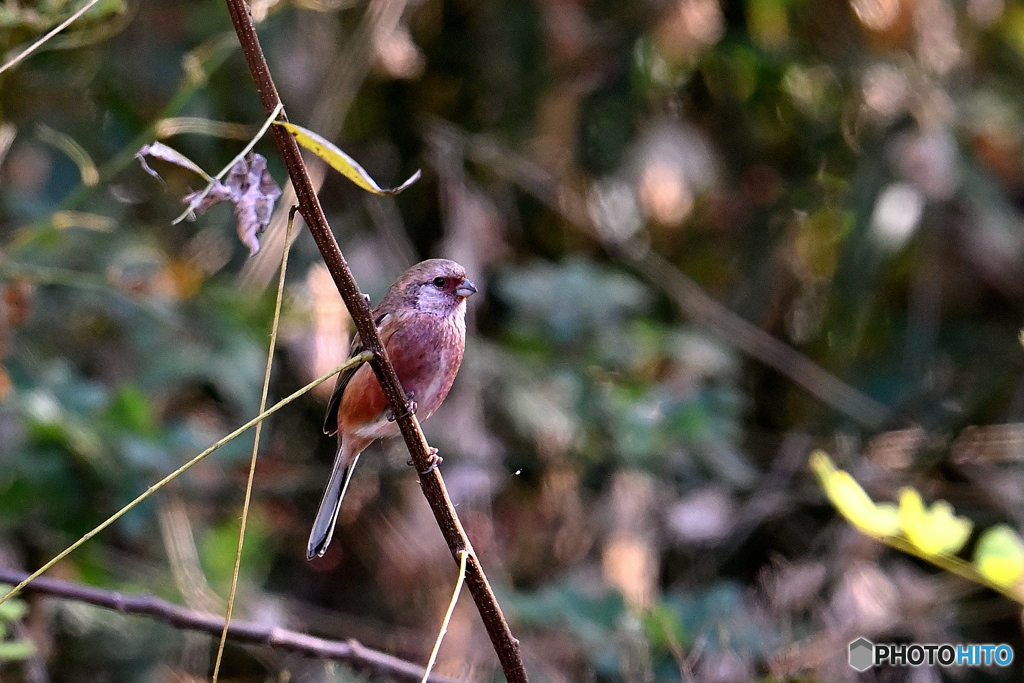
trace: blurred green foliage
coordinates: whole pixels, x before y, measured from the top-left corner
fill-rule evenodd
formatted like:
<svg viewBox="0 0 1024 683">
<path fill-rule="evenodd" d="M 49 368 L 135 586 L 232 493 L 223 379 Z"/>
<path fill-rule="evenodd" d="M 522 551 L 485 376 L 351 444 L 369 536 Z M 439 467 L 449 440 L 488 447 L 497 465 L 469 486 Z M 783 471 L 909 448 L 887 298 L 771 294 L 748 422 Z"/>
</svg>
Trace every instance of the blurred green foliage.
<svg viewBox="0 0 1024 683">
<path fill-rule="evenodd" d="M 26 638 L 12 637 L 12 631 L 24 617 L 27 611 L 27 605 L 22 600 L 12 599 L 0 606 L 0 662 L 14 662 L 24 660 L 34 656 L 36 650 L 32 642 Z M 10 587 L 0 584 L 0 590 L 10 590 Z"/>
<path fill-rule="evenodd" d="M 423 179 L 397 198 L 369 198 L 331 174 L 320 193 L 335 233 L 364 290 L 375 299 L 410 262 L 436 254 L 462 261 L 482 291 L 472 302 L 467 359 L 445 407 L 425 425 L 464 523 L 498 591 L 534 680 L 797 681 L 904 680 L 902 670 L 854 677 L 844 658 L 850 640 L 1009 643 L 1022 652 L 1019 607 L 867 540 L 835 519 L 804 465 L 813 446 L 827 447 L 876 500 L 893 500 L 903 485 L 950 503 L 979 527 L 1024 527 L 1024 390 L 1020 341 L 1024 247 L 1024 7 L 1004 0 L 674 0 L 639 2 L 254 2 L 262 41 L 290 118 L 337 143 L 385 187 L 424 169 Z M 269 229 L 254 260 L 236 240 L 230 210 L 218 206 L 194 223 L 170 224 L 195 176 L 157 161 L 164 185 L 139 170 L 131 156 L 159 137 L 207 169 L 220 169 L 264 118 L 221 2 L 102 2 L 0 81 L 0 565 L 32 570 L 257 410 L 273 303 L 268 288 L 282 236 Z M 320 435 L 325 397 L 307 397 L 272 418 L 264 435 L 243 562 L 239 616 L 375 646 L 423 662 L 454 581 L 452 565 L 395 443 L 374 447 L 356 472 L 331 553 L 307 564 L 302 551 L 335 445 Z M 220 610 L 234 555 L 249 436 L 222 449 L 55 568 L 61 576 L 119 590 L 151 592 L 201 610 Z M 5 680 L 181 680 L 210 674 L 209 639 L 68 602 L 28 597 L 28 614 L 0 612 L 0 676 Z M 271 393 L 280 398 L 338 362 L 347 328 L 331 286 L 318 285 L 316 249 L 304 233 L 294 247 Z M 726 324 L 732 312 L 794 349 L 889 415 L 866 426 L 827 385 L 801 388 L 799 370 Z M 500 677 L 476 614 L 458 610 L 438 665 L 444 674 L 479 681 Z M 222 677 L 351 680 L 345 667 L 231 646 Z M 0 4 L 0 50 L 7 60 L 80 6 L 56 1 Z M 629 258 L 653 252 L 718 303 L 698 305 Z M 1005 670 L 963 670 L 958 680 L 1020 680 L 1021 662 Z M 284 171 L 269 138 L 256 146 L 283 185 Z"/>
</svg>

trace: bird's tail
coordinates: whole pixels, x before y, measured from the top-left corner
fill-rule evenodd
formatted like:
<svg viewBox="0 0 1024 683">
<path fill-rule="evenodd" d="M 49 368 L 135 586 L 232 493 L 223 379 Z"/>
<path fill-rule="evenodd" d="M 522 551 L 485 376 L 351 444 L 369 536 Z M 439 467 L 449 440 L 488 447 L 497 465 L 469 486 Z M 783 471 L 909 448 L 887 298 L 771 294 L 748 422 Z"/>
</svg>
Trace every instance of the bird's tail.
<svg viewBox="0 0 1024 683">
<path fill-rule="evenodd" d="M 323 556 L 333 536 L 341 504 L 343 499 L 359 456 L 358 454 L 346 465 L 340 449 L 313 525 L 307 548 L 307 559 L 311 560 L 315 557 Z"/>
</svg>

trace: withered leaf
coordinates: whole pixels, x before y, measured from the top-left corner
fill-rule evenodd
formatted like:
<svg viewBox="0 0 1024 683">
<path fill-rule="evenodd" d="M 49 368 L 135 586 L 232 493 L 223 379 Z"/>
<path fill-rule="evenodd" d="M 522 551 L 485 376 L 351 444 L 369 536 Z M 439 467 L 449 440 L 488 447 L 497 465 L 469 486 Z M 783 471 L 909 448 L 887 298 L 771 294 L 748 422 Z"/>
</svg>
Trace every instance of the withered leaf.
<svg viewBox="0 0 1024 683">
<path fill-rule="evenodd" d="M 235 207 L 236 226 L 238 237 L 250 249 L 250 255 L 255 254 L 260 247 L 257 235 L 269 222 L 277 199 L 281 196 L 281 190 L 267 169 L 267 161 L 262 155 L 254 154 L 248 159 L 239 159 L 230 170 L 223 181 L 212 178 L 195 163 L 169 146 L 158 141 L 142 147 L 136 154 L 144 170 L 155 178 L 162 180 L 157 172 L 146 163 L 145 157 L 149 156 L 170 162 L 198 173 L 209 181 L 208 187 L 186 195 L 183 200 L 189 207 L 190 212 L 204 213 L 211 207 L 222 201 L 231 201 Z"/>
<path fill-rule="evenodd" d="M 253 154 L 250 161 L 241 158 L 228 173 L 223 183 L 217 180 L 205 197 L 200 198 L 201 192 L 195 192 L 185 196 L 183 200 L 199 213 L 203 213 L 212 206 L 222 201 L 231 201 L 235 206 L 236 225 L 238 237 L 250 250 L 251 255 L 257 253 L 260 247 L 257 236 L 270 220 L 276 200 L 281 196 L 281 190 L 268 171 L 266 158 L 259 154 Z"/>
<path fill-rule="evenodd" d="M 210 176 L 200 167 L 181 153 L 160 142 L 156 141 L 141 148 L 135 155 L 139 161 L 144 171 L 162 182 L 164 181 L 159 174 L 147 164 L 145 157 L 149 156 L 169 162 L 192 171 L 210 180 Z"/>
</svg>

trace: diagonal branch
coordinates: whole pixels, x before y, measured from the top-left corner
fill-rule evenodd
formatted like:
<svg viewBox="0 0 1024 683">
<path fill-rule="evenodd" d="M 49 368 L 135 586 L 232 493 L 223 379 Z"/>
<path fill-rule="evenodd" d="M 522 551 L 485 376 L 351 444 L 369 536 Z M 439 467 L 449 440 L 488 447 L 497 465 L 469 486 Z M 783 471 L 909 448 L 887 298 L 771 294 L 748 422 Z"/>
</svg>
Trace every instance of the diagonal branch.
<svg viewBox="0 0 1024 683">
<path fill-rule="evenodd" d="M 470 136 L 447 122 L 434 120 L 429 123 L 429 134 L 436 136 L 455 136 L 467 149 L 467 157 L 486 166 L 540 201 L 560 215 L 573 227 L 600 243 L 611 255 L 634 268 L 650 283 L 665 292 L 687 316 L 747 354 L 782 374 L 824 403 L 870 429 L 876 429 L 894 418 L 891 409 L 841 380 L 795 349 L 728 309 L 703 290 L 698 284 L 640 240 L 617 241 L 601 234 L 588 214 L 585 199 L 566 184 L 559 181 L 537 165 L 502 147 L 491 137 L 480 135 Z"/>
<path fill-rule="evenodd" d="M 353 639 L 345 642 L 322 639 L 286 629 L 250 622 L 234 620 L 228 629 L 228 637 L 237 642 L 262 645 L 320 658 L 339 660 L 361 669 L 370 670 L 404 681 L 420 682 L 425 670 L 417 665 L 382 652 L 365 647 Z M 197 611 L 173 604 L 151 595 L 125 594 L 62 580 L 41 577 L 36 579 L 25 587 L 24 591 L 38 593 L 89 604 L 127 614 L 149 616 L 179 628 L 206 632 L 216 636 L 220 634 L 225 622 L 220 616 Z M 0 582 L 15 584 L 23 581 L 29 574 L 0 567 Z M 429 680 L 435 683 L 459 683 L 452 679 L 431 675 Z"/>
<path fill-rule="evenodd" d="M 368 300 L 359 289 L 329 227 L 294 138 L 281 127 L 275 126 L 272 131 L 295 191 L 300 210 L 347 307 L 365 347 L 375 357 L 370 362 L 383 390 L 418 472 L 426 472 L 430 469 L 429 448 L 415 416 L 407 411 L 405 395 L 394 369 L 387 357 L 372 319 Z M 466 551 L 469 559 L 466 583 L 473 597 L 506 677 L 510 682 L 519 683 L 527 680 L 517 640 L 513 636 L 476 555 L 451 502 L 439 470 L 435 469 L 420 476 L 420 484 L 453 557 L 457 562 L 461 551 Z M 244 0 L 225 0 L 244 55 L 263 105 L 268 114 L 281 103 L 257 36 L 248 7 Z M 283 111 L 280 118 L 288 120 Z"/>
</svg>

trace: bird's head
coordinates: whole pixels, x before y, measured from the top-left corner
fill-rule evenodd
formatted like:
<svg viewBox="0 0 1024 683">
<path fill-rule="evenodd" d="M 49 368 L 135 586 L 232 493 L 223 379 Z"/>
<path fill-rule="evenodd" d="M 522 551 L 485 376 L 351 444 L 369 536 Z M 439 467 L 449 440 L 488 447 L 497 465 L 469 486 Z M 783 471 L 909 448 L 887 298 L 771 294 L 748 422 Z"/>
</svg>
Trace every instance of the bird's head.
<svg viewBox="0 0 1024 683">
<path fill-rule="evenodd" d="M 439 314 L 448 314 L 464 308 L 465 299 L 478 291 L 468 278 L 465 269 L 459 264 L 453 261 L 444 259 L 431 259 L 416 264 L 404 273 L 392 287 L 385 298 L 398 297 L 422 312 L 433 312 Z"/>
</svg>

